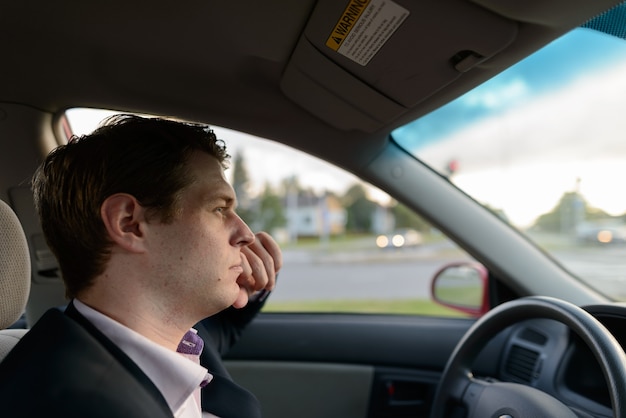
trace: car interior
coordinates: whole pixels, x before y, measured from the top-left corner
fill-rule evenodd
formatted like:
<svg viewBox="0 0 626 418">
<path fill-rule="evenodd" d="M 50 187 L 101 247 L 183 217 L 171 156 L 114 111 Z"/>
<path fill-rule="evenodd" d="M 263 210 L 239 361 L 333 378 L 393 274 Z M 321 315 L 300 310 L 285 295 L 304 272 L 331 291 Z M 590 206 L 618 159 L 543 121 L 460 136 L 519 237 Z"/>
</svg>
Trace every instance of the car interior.
<svg viewBox="0 0 626 418">
<path fill-rule="evenodd" d="M 559 258 L 561 241 L 546 249 L 456 184 L 451 165 L 445 173 L 404 142 L 401 130 L 428 117 L 582 26 L 623 41 L 626 34 L 626 4 L 619 0 L 529 0 L 521 3 L 502 0 L 287 0 L 211 2 L 113 1 L 102 4 L 71 0 L 59 3 L 25 0 L 0 5 L 3 63 L 0 69 L 0 257 L 0 361 L 45 312 L 68 304 L 57 263 L 46 243 L 33 203 L 30 179 L 44 156 L 78 132 L 78 121 L 71 116 L 74 109 L 159 116 L 221 127 L 226 145 L 234 131 L 245 136 L 239 149 L 252 150 L 257 137 L 330 164 L 391 197 L 433 227 L 420 233 L 409 249 L 375 244 L 376 233 L 371 237 L 371 253 L 342 260 L 320 237 L 320 253 L 308 264 L 306 248 L 285 243 L 285 267 L 267 305 L 223 359 L 234 380 L 259 397 L 265 418 L 308 417 L 376 418 L 391 417 L 626 417 L 626 295 L 622 265 L 615 264 L 617 278 L 609 286 L 584 279 L 575 268 L 600 247 L 573 253 L 571 266 Z M 331 296 L 344 278 L 353 293 L 368 286 L 367 280 L 359 281 L 375 264 L 379 286 L 411 294 L 393 281 L 398 276 L 428 284 L 426 300 L 446 309 L 431 315 L 340 310 L 343 299 L 328 309 L 297 306 L 298 299 L 286 309 L 272 309 L 291 288 L 312 295 L 322 286 Z M 454 257 L 429 259 L 428 272 L 394 273 L 414 252 L 432 248 L 432 235 L 454 250 Z M 604 130 L 585 132 L 585 148 L 590 156 Z M 598 256 L 601 264 L 609 252 L 626 261 L 624 250 L 616 243 Z M 451 127 L 465 115 L 453 113 L 441 125 Z M 606 151 L 626 157 L 626 151 L 616 147 Z M 311 177 L 321 179 L 322 173 L 310 168 Z M 585 62 L 583 54 L 572 63 Z"/>
</svg>

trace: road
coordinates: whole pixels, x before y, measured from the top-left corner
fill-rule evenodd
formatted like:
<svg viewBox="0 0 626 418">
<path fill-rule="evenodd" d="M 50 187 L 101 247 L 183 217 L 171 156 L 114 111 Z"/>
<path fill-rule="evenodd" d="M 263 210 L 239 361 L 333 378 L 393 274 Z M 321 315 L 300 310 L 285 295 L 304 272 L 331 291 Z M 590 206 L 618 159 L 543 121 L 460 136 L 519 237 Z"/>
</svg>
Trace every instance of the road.
<svg viewBox="0 0 626 418">
<path fill-rule="evenodd" d="M 443 251 L 439 248 L 430 246 L 411 250 L 382 252 L 376 249 L 347 254 L 330 254 L 313 256 L 309 253 L 290 250 L 284 252 L 285 264 L 279 276 L 279 284 L 271 297 L 273 301 L 337 300 L 348 299 L 396 299 L 429 298 L 431 279 L 439 269 L 448 263 L 468 259 L 461 251 Z M 592 284 L 610 296 L 626 300 L 626 248 L 622 247 L 559 251 L 553 255 L 575 274 L 592 279 Z"/>
<path fill-rule="evenodd" d="M 626 248 L 623 244 L 613 246 L 566 250 L 564 251 L 553 252 L 554 257 L 558 260 L 568 269 L 573 273 L 587 280 L 593 286 L 611 298 L 615 298 L 626 302 Z"/>
<path fill-rule="evenodd" d="M 383 253 L 379 249 L 346 255 L 330 255 L 322 257 L 312 258 L 303 253 L 284 252 L 285 261 L 284 266 L 279 275 L 279 284 L 271 297 L 273 301 L 337 300 L 346 299 L 395 299 L 430 298 L 430 280 L 442 266 L 449 262 L 463 260 L 461 256 L 431 258 L 425 253 L 428 249 L 410 250 L 414 256 L 402 251 Z"/>
</svg>

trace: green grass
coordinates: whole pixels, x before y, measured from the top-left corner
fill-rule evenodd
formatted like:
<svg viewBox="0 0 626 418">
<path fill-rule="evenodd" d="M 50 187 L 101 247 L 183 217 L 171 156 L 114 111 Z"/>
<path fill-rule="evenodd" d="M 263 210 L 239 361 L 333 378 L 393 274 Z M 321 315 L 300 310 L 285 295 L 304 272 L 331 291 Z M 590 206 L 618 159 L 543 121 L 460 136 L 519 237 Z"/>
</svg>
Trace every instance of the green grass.
<svg viewBox="0 0 626 418">
<path fill-rule="evenodd" d="M 284 249 L 295 249 L 318 250 L 336 251 L 355 250 L 359 250 L 363 248 L 363 246 L 375 248 L 375 235 L 365 234 L 343 234 L 329 237 L 327 241 L 325 241 L 318 237 L 299 237 L 295 243 L 284 243 L 280 245 Z"/>
<path fill-rule="evenodd" d="M 445 307 L 428 300 L 420 299 L 402 299 L 400 300 L 335 300 L 313 301 L 287 302 L 280 302 L 268 301 L 263 310 L 265 312 L 308 312 L 331 313 L 368 313 L 401 314 L 434 316 L 445 317 L 464 317 L 467 315 Z"/>
<path fill-rule="evenodd" d="M 461 287 L 439 287 L 437 291 L 437 296 L 439 300 L 445 300 L 446 302 L 469 306 L 480 307 L 482 300 L 482 288 L 478 286 L 467 286 Z"/>
</svg>

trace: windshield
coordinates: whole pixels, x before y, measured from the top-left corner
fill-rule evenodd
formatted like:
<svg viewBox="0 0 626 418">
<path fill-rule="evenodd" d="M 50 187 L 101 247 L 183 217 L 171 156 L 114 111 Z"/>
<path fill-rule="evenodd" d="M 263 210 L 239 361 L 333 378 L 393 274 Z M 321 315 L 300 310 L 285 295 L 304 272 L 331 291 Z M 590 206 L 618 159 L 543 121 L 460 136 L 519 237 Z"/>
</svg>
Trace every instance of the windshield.
<svg viewBox="0 0 626 418">
<path fill-rule="evenodd" d="M 552 255 L 574 274 L 610 297 L 626 301 L 626 194 L 623 189 L 626 171 L 626 41 L 588 28 L 578 28 L 554 42 L 527 59 L 447 105 L 422 118 L 395 130 L 391 136 L 402 147 L 449 178 L 451 182 L 502 217 Z"/>
</svg>

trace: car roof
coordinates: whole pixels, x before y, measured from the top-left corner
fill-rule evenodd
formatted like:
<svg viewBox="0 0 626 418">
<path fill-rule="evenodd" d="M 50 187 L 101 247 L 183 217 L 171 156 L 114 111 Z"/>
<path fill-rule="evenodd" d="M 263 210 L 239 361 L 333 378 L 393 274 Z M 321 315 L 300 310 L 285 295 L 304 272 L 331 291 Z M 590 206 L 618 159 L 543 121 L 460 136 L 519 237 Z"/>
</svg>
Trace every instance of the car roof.
<svg viewBox="0 0 626 418">
<path fill-rule="evenodd" d="M 423 1 L 337 0 L 187 2 L 114 0 L 101 4 L 76 0 L 60 2 L 6 1 L 0 7 L 3 61 L 0 101 L 24 104 L 55 113 L 70 107 L 93 107 L 171 116 L 226 127 L 279 141 L 322 157 L 356 173 L 386 145 L 390 130 L 433 110 L 618 2 L 614 0 L 531 0 L 523 2 L 441 0 Z M 331 45 L 334 34 L 341 34 L 367 3 L 375 3 L 396 25 L 366 62 L 339 52 Z"/>
</svg>

